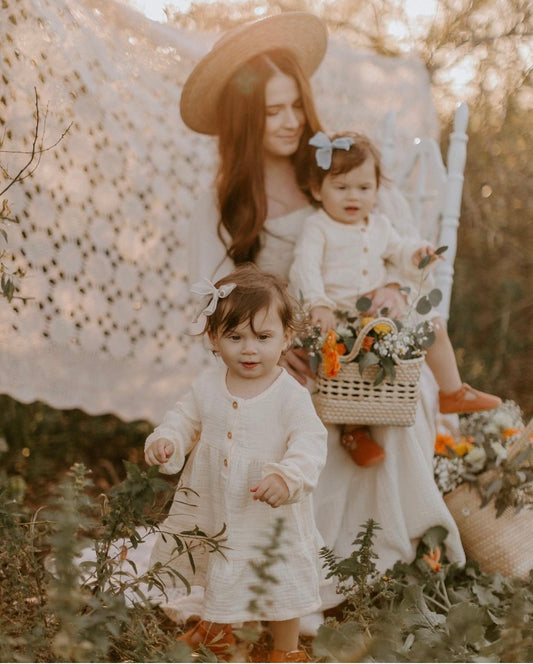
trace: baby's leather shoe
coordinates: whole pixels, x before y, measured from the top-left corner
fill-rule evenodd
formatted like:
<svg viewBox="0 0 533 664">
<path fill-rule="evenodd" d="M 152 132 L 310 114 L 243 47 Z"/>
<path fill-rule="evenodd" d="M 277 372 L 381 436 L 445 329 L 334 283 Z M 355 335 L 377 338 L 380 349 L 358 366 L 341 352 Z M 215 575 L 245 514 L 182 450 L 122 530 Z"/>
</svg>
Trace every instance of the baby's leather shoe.
<svg viewBox="0 0 533 664">
<path fill-rule="evenodd" d="M 229 654 L 236 643 L 231 624 L 223 624 L 213 623 L 209 621 L 200 620 L 194 627 L 177 638 L 177 640 L 185 642 L 191 649 L 196 649 L 201 643 L 219 658 Z"/>
<path fill-rule="evenodd" d="M 442 414 L 461 413 L 467 413 L 494 409 L 501 405 L 502 401 L 499 397 L 475 389 L 464 382 L 460 389 L 450 393 L 439 392 L 439 409 Z"/>
<path fill-rule="evenodd" d="M 341 439 L 342 444 L 348 452 L 355 463 L 360 466 L 365 467 L 376 465 L 382 462 L 385 457 L 385 451 L 371 437 L 367 427 L 345 427 Z"/>
</svg>

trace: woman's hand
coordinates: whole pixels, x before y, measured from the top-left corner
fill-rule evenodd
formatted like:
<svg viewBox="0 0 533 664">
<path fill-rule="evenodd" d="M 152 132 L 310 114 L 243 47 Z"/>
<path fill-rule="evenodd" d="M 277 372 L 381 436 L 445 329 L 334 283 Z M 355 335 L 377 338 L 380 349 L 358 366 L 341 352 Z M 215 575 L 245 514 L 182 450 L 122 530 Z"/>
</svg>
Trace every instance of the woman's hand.
<svg viewBox="0 0 533 664">
<path fill-rule="evenodd" d="M 336 320 L 332 309 L 325 306 L 316 306 L 311 308 L 310 314 L 311 316 L 311 324 L 314 326 L 320 326 L 321 333 L 325 334 L 330 330 L 336 328 Z"/>
<path fill-rule="evenodd" d="M 145 458 L 146 462 L 149 466 L 156 465 L 162 465 L 168 461 L 174 451 L 174 444 L 170 441 L 164 438 L 160 438 L 153 441 L 145 451 Z"/>
<path fill-rule="evenodd" d="M 307 384 L 307 380 L 316 378 L 309 365 L 308 354 L 306 349 L 302 348 L 291 349 L 281 356 L 279 363 L 279 365 L 286 369 L 298 382 L 304 386 Z"/>
<path fill-rule="evenodd" d="M 381 310 L 385 308 L 388 310 L 386 316 L 393 318 L 400 318 L 405 310 L 406 304 L 404 296 L 397 286 L 389 285 L 377 289 L 366 296 L 372 300 L 372 305 L 367 314 L 376 316 L 380 315 Z"/>
<path fill-rule="evenodd" d="M 281 476 L 276 474 L 271 474 L 264 478 L 259 484 L 249 490 L 254 494 L 253 499 L 268 503 L 271 507 L 275 508 L 284 504 L 289 497 L 290 493 L 287 484 Z"/>
</svg>

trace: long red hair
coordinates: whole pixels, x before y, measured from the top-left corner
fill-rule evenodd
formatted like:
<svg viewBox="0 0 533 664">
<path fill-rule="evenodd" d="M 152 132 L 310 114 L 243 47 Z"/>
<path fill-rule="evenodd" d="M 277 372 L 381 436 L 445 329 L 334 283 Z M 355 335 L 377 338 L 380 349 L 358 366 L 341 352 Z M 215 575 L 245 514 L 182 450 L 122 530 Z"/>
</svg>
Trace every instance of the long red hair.
<svg viewBox="0 0 533 664">
<path fill-rule="evenodd" d="M 309 81 L 290 52 L 282 49 L 264 52 L 250 60 L 233 75 L 221 96 L 219 114 L 219 151 L 220 159 L 217 177 L 217 188 L 220 217 L 218 229 L 219 235 L 223 240 L 222 228 L 226 229 L 232 239 L 226 251 L 236 264 L 255 260 L 260 248 L 260 234 L 267 216 L 267 202 L 265 190 L 263 140 L 265 125 L 265 87 L 271 77 L 280 71 L 295 80 L 299 89 L 306 120 L 300 144 L 292 159 L 298 184 L 307 195 L 309 154 L 308 140 L 321 128 L 312 97 Z"/>
</svg>

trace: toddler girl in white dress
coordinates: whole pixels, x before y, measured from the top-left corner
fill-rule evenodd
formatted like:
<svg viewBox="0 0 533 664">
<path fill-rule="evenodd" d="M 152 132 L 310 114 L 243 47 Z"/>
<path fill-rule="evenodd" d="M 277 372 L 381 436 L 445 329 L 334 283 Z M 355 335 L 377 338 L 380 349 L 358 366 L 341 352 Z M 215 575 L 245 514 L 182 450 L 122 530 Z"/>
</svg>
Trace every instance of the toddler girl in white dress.
<svg viewBox="0 0 533 664">
<path fill-rule="evenodd" d="M 336 327 L 335 310 L 353 312 L 358 298 L 386 285 L 392 286 L 394 281 L 389 272 L 391 265 L 410 282 L 416 280 L 419 262 L 427 255 L 432 262 L 437 257 L 431 244 L 413 237 L 401 237 L 386 216 L 375 211 L 378 189 L 382 177 L 379 151 L 366 136 L 355 134 L 336 135 L 331 140 L 322 132 L 318 132 L 308 143 L 316 149 L 310 168 L 310 191 L 320 209 L 307 219 L 296 247 L 290 274 L 291 289 L 295 293 L 301 293 L 311 312 L 311 322 L 325 332 Z M 427 352 L 426 359 L 439 387 L 439 408 L 442 413 L 463 413 L 495 408 L 502 402 L 498 397 L 478 391 L 461 381 L 453 349 L 443 320 L 435 314 L 432 318 L 436 340 Z M 384 460 L 384 452 L 370 437 L 366 427 L 351 427 L 345 430 L 343 441 L 355 462 L 363 466 L 374 465 Z"/>
<path fill-rule="evenodd" d="M 195 490 L 194 506 L 183 504 L 183 494 L 177 494 L 153 551 L 151 562 L 169 563 L 192 584 L 205 586 L 202 620 L 181 638 L 193 648 L 203 642 L 219 655 L 236 643 L 230 623 L 261 619 L 270 621 L 274 647 L 269 661 L 307 661 L 305 652 L 298 649 L 299 618 L 321 607 L 319 588 L 323 578 L 319 553 L 322 541 L 315 525 L 310 494 L 326 461 L 327 433 L 314 410 L 309 392 L 277 364 L 283 351 L 289 347 L 296 324 L 292 300 L 280 278 L 262 272 L 252 264 L 242 265 L 213 285 L 206 279 L 192 289 L 205 294 L 209 301 L 205 309 L 205 329 L 214 350 L 224 362 L 199 376 L 183 399 L 173 408 L 146 441 L 145 454 L 147 464 L 158 465 L 163 473 L 178 473 L 190 453 L 181 477 L 183 485 Z M 268 572 L 278 581 L 270 586 L 260 615 L 251 608 L 255 596 L 250 587 L 260 583 L 251 563 L 259 564 L 262 558 L 260 547 L 267 545 L 279 518 L 283 523 L 279 555 Z M 204 551 L 193 554 L 195 566 L 193 571 L 186 555 L 178 555 L 172 535 L 196 528 L 210 535 L 226 529 L 225 553 Z"/>
</svg>

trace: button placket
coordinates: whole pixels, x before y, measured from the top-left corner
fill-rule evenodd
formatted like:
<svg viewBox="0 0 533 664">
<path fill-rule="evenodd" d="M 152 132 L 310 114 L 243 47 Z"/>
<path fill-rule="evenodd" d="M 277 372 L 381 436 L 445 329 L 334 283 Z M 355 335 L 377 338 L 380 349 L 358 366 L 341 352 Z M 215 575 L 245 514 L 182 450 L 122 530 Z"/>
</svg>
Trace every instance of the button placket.
<svg viewBox="0 0 533 664">
<path fill-rule="evenodd" d="M 237 424 L 239 406 L 239 402 L 236 400 L 232 400 L 232 411 L 230 411 L 228 421 L 229 427 L 226 433 L 226 440 L 231 441 L 229 444 L 226 455 L 223 461 L 224 467 L 229 467 L 232 453 L 232 450 L 235 443 L 234 431 L 235 431 Z"/>
</svg>

